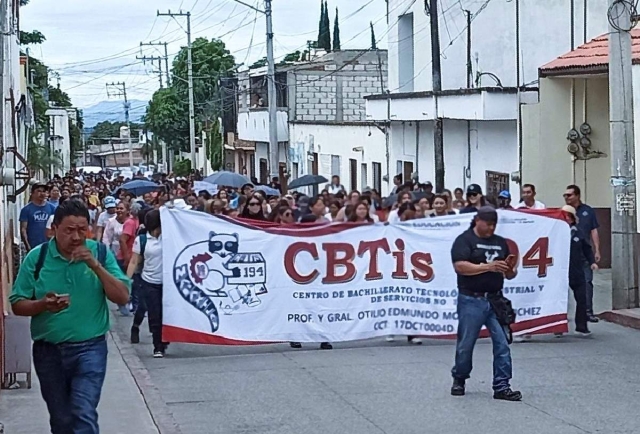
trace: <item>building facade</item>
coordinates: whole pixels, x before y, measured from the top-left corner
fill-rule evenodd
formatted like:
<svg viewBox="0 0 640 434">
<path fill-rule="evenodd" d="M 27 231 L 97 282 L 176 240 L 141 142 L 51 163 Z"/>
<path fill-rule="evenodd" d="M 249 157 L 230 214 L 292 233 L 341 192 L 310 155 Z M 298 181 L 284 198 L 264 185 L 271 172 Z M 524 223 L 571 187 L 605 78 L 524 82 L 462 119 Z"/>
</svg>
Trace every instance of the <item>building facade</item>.
<svg viewBox="0 0 640 434">
<path fill-rule="evenodd" d="M 278 127 L 280 178 L 292 180 L 305 174 L 318 174 L 330 179 L 334 175 L 338 175 L 347 189 L 361 189 L 368 187 L 382 186 L 382 168 L 386 159 L 386 140 L 381 123 L 366 119 L 365 98 L 368 94 L 379 92 L 387 87 L 387 53 L 383 50 L 343 50 L 318 56 L 309 61 L 278 67 L 276 75 L 278 106 Z M 242 151 L 236 154 L 237 171 L 256 178 L 259 182 L 268 183 L 268 151 L 269 133 L 268 100 L 264 68 L 239 74 L 238 134 L 236 147 L 242 147 Z"/>
<path fill-rule="evenodd" d="M 517 196 L 519 173 L 522 164 L 520 105 L 537 100 L 538 67 L 567 51 L 577 44 L 607 30 L 607 3 L 599 0 L 559 0 L 551 2 L 528 0 L 499 1 L 443 0 L 439 2 L 440 55 L 442 90 L 433 93 L 430 18 L 425 8 L 428 3 L 411 0 L 388 0 L 389 94 L 383 93 L 366 98 L 368 119 L 390 122 L 389 164 L 385 173 L 390 181 L 395 174 L 402 174 L 406 179 L 416 171 L 420 181 L 433 181 L 435 177 L 433 125 L 436 118 L 443 119 L 445 186 L 451 189 L 477 183 L 492 194 L 506 188 Z"/>
</svg>

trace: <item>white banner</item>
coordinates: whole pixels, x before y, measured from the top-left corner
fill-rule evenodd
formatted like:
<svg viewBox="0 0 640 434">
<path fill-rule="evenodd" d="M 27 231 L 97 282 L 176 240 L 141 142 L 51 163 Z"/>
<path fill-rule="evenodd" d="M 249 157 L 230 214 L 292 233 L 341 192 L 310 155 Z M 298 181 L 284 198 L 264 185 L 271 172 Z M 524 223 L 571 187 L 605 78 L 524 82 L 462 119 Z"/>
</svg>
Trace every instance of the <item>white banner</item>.
<svg viewBox="0 0 640 434">
<path fill-rule="evenodd" d="M 196 212 L 162 208 L 164 262 L 163 337 L 164 341 L 228 344 L 243 344 L 287 341 L 308 342 L 336 342 L 370 338 L 392 334 L 443 337 L 454 337 L 456 330 L 457 277 L 452 266 L 450 249 L 455 238 L 469 227 L 472 215 L 420 219 L 398 224 L 355 225 L 346 223 L 308 227 L 252 226 L 246 223 Z M 544 215 L 512 211 L 499 211 L 498 233 L 509 240 L 510 250 L 518 256 L 518 277 L 505 283 L 504 294 L 512 301 L 518 316 L 514 329 L 517 334 L 567 331 L 568 277 L 570 230 L 558 211 L 547 211 Z"/>
</svg>

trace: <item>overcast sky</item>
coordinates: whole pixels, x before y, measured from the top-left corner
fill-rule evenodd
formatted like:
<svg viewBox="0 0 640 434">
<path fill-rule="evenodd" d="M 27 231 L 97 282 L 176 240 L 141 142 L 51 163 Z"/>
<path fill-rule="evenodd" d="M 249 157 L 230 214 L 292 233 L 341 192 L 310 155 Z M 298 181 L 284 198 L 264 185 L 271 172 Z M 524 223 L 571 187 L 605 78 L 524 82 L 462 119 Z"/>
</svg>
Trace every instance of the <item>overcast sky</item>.
<svg viewBox="0 0 640 434">
<path fill-rule="evenodd" d="M 84 108 L 106 99 L 105 82 L 126 81 L 130 99 L 148 99 L 159 86 L 157 74 L 152 74 L 152 67 L 136 60 L 136 56 L 141 54 L 139 43 L 143 41 L 155 41 L 170 42 L 169 51 L 170 57 L 186 44 L 186 35 L 181 26 L 186 27 L 186 18 L 156 17 L 157 9 L 163 12 L 183 10 L 192 12 L 192 37 L 219 37 L 225 42 L 239 63 L 250 63 L 265 56 L 265 17 L 232 0 L 110 0 L 105 1 L 69 0 L 31 0 L 30 4 L 21 9 L 21 29 L 27 31 L 38 29 L 48 40 L 40 46 L 31 46 L 31 53 L 60 74 L 61 87 L 69 93 L 75 106 Z M 317 39 L 320 0 L 273 0 L 273 8 L 276 58 L 305 47 L 307 40 Z M 369 22 L 373 20 L 378 38 L 382 40 L 386 29 L 385 4 L 384 0 L 328 0 L 332 26 L 336 7 L 339 7 L 342 48 L 367 48 L 370 44 Z M 150 56 L 159 54 L 154 47 L 143 47 L 142 53 Z M 244 1 L 262 7 L 263 2 L 255 0 Z M 383 40 L 379 47 L 387 47 Z"/>
</svg>

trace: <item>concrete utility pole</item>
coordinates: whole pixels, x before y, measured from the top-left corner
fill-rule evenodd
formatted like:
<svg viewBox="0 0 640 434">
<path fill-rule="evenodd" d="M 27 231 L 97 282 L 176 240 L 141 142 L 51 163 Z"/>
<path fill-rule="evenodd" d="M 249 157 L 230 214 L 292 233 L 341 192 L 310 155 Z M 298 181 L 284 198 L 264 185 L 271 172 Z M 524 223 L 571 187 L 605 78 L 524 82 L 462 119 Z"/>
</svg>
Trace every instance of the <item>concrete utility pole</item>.
<svg viewBox="0 0 640 434">
<path fill-rule="evenodd" d="M 185 13 L 181 11 L 177 13 L 172 13 L 170 10 L 166 13 L 157 12 L 157 16 L 168 16 L 174 18 L 177 16 L 184 16 L 187 20 L 187 30 L 186 28 L 188 46 L 187 44 L 188 81 L 189 107 L 190 146 L 192 169 L 196 169 L 196 148 L 195 125 L 194 93 L 193 80 L 192 44 L 191 35 L 191 13 L 187 12 Z"/>
<path fill-rule="evenodd" d="M 170 73 L 168 59 L 169 58 L 168 53 L 168 42 L 153 42 L 145 43 L 141 42 L 139 46 L 164 46 L 164 56 L 161 58 L 164 59 L 166 78 L 166 84 L 168 88 L 171 82 L 170 77 Z M 160 70 L 162 69 L 160 66 Z"/>
<path fill-rule="evenodd" d="M 160 88 L 164 88 L 162 77 L 163 77 L 162 65 L 163 57 L 155 56 L 136 56 L 136 59 L 141 60 L 142 60 L 144 65 L 148 61 L 152 62 L 151 63 L 153 67 L 153 61 L 158 61 L 158 71 L 151 71 L 154 73 L 158 73 L 159 75 L 159 80 Z"/>
<path fill-rule="evenodd" d="M 625 2 L 610 0 L 609 66 L 610 130 L 611 162 L 612 166 L 611 179 L 613 202 L 611 210 L 612 252 L 612 309 L 639 308 L 638 285 L 637 251 L 634 241 L 637 231 L 636 217 L 633 212 L 638 212 L 636 199 L 635 158 L 633 116 L 632 61 L 631 36 L 630 32 L 632 28 L 630 10 Z"/>
<path fill-rule="evenodd" d="M 434 149 L 435 171 L 435 183 L 436 191 L 441 192 L 445 187 L 445 175 L 444 154 L 443 131 L 443 119 L 439 117 L 438 108 L 438 92 L 442 91 L 441 76 L 440 44 L 438 14 L 438 0 L 431 0 L 429 3 L 429 10 L 431 34 L 432 75 L 432 84 L 434 95 L 435 109 L 434 132 Z"/>
<path fill-rule="evenodd" d="M 130 124 L 130 116 L 129 112 L 130 108 L 130 104 L 127 99 L 126 86 L 125 82 L 120 82 L 116 83 L 106 84 L 108 98 L 112 96 L 117 97 L 123 96 L 124 100 L 125 120 L 129 131 L 128 139 L 129 161 L 129 166 L 132 167 L 134 166 L 133 159 L 132 134 Z M 110 92 L 110 89 L 115 89 L 115 92 Z"/>
<path fill-rule="evenodd" d="M 279 176 L 279 156 L 277 114 L 277 100 L 275 74 L 275 63 L 273 49 L 274 34 L 273 32 L 272 13 L 271 0 L 264 0 L 264 11 L 241 0 L 233 0 L 236 2 L 265 15 L 266 19 L 266 32 L 267 66 L 268 98 L 269 124 L 269 144 L 268 163 L 271 177 Z"/>
</svg>

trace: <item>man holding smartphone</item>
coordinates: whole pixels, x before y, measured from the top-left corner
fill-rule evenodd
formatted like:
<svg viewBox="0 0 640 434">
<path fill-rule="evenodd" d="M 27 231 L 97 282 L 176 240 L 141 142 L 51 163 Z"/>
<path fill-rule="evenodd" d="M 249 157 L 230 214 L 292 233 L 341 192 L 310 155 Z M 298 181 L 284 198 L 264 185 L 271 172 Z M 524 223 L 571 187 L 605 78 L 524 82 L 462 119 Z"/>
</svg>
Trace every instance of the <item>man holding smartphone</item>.
<svg viewBox="0 0 640 434">
<path fill-rule="evenodd" d="M 94 240 L 87 240 L 90 218 L 86 205 L 79 200 L 70 199 L 64 202 L 56 209 L 53 222 L 54 238 L 30 251 L 21 266 L 9 300 L 15 315 L 31 316 L 31 331 L 33 342 L 33 363 L 40 382 L 41 392 L 49 411 L 52 434 L 82 433 L 91 434 L 99 433 L 97 408 L 106 371 L 107 347 L 105 336 L 109 329 L 109 316 L 107 300 L 123 305 L 129 300 L 130 282 L 118 265 L 113 254 Z"/>
<path fill-rule="evenodd" d="M 455 396 L 465 395 L 465 381 L 471 376 L 473 351 L 482 326 L 486 327 L 491 337 L 493 348 L 493 381 L 494 399 L 519 402 L 522 398 L 521 392 L 510 389 L 510 381 L 512 377 L 512 363 L 507 333 L 498 319 L 490 301 L 492 297 L 500 296 L 505 278 L 512 279 L 517 275 L 517 258 L 510 253 L 508 245 L 504 238 L 495 234 L 498 217 L 497 212 L 492 207 L 484 206 L 478 209 L 470 228 L 456 238 L 451 251 L 453 265 L 457 274 L 458 294 L 457 304 L 458 324 L 455 364 L 452 370 L 453 383 L 451 394 Z"/>
</svg>

